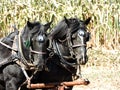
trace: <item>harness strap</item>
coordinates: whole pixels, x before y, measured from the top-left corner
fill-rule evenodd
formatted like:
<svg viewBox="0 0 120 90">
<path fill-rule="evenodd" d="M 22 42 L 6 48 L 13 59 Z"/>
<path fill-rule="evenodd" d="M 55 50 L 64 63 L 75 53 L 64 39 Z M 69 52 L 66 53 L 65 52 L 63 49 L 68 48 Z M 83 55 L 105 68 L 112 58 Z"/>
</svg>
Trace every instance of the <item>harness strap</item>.
<svg viewBox="0 0 120 90">
<path fill-rule="evenodd" d="M 19 51 L 17 49 L 13 48 L 10 46 L 0 41 L 0 45 L 1 44 L 9 49 L 10 49 L 16 52 Z"/>
<path fill-rule="evenodd" d="M 68 32 L 67 36 L 69 37 L 67 39 L 69 50 L 72 57 L 74 54 L 72 46 L 71 37 L 71 33 L 69 29 L 68 28 Z"/>
<path fill-rule="evenodd" d="M 11 56 L 7 58 L 0 62 L 0 67 L 1 67 L 7 64 L 14 62 L 18 61 L 17 60 L 14 56 Z"/>
<path fill-rule="evenodd" d="M 30 78 L 27 73 L 24 67 L 21 67 L 22 70 L 27 80 L 31 79 Z"/>
<path fill-rule="evenodd" d="M 72 48 L 78 48 L 76 47 L 86 46 L 86 44 L 78 44 L 76 45 L 72 45 Z"/>
<path fill-rule="evenodd" d="M 18 36 L 19 49 L 20 54 L 22 57 L 21 58 L 24 64 L 28 67 L 30 67 L 28 64 L 28 63 L 23 54 L 21 42 L 21 31 Z"/>
<path fill-rule="evenodd" d="M 17 39 L 17 35 L 16 35 L 13 41 L 13 43 L 12 48 L 16 49 L 18 52 L 18 47 L 17 43 L 18 45 Z M 13 50 L 12 51 L 12 55 L 14 55 L 19 54 Z"/>
<path fill-rule="evenodd" d="M 33 51 L 31 47 L 30 49 L 31 54 L 32 53 L 39 54 L 46 54 L 46 52 L 42 52 L 38 51 L 40 52 L 34 50 Z"/>
</svg>

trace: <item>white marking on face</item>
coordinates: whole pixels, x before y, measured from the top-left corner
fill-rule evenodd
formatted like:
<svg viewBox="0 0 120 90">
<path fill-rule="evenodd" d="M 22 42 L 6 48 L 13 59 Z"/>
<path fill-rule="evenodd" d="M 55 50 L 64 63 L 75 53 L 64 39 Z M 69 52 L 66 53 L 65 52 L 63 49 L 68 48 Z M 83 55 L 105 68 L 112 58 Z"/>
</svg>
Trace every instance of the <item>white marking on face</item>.
<svg viewBox="0 0 120 90">
<path fill-rule="evenodd" d="M 84 38 L 85 32 L 81 30 L 79 30 L 78 33 L 78 35 L 81 41 L 81 44 L 84 45 Z M 82 52 L 82 60 L 85 61 L 85 57 L 84 59 L 85 55 L 84 52 L 83 54 Z M 81 49 L 82 49 L 82 48 L 81 47 Z"/>
<path fill-rule="evenodd" d="M 78 31 L 78 35 L 81 41 L 81 44 L 84 44 L 84 33 L 85 35 L 84 31 L 80 30 Z"/>
</svg>

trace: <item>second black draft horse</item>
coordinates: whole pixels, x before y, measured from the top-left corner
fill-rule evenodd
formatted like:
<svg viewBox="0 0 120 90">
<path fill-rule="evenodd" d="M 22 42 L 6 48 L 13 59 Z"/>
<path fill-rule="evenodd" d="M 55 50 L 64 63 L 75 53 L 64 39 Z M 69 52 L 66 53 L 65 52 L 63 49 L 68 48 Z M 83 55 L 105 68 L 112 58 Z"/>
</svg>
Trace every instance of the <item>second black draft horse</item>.
<svg viewBox="0 0 120 90">
<path fill-rule="evenodd" d="M 81 76 L 80 71 L 80 64 L 83 65 L 85 65 L 86 64 L 88 60 L 87 51 L 86 46 L 87 48 L 87 40 L 88 42 L 90 38 L 90 34 L 87 30 L 87 26 L 89 23 L 91 19 L 91 17 L 87 18 L 89 19 L 84 20 L 84 21 L 77 18 L 72 18 L 68 19 L 65 17 L 63 18 L 65 19 L 58 23 L 58 24 L 53 30 L 49 36 L 50 40 L 50 48 L 53 47 L 54 52 L 58 54 L 57 55 L 62 59 L 60 60 L 64 63 L 64 67 L 66 65 L 74 67 L 75 66 L 77 70 L 76 72 L 75 70 L 77 77 L 80 77 Z M 73 71 L 69 70 L 72 72 L 75 72 Z M 53 45 L 52 43 L 53 41 Z"/>
</svg>

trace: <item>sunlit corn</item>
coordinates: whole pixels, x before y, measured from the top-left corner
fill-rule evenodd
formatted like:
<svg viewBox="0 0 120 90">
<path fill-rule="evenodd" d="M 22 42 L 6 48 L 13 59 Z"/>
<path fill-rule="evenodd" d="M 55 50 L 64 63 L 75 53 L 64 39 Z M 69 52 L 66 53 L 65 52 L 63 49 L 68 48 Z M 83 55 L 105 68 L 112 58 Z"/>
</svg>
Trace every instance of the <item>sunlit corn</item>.
<svg viewBox="0 0 120 90">
<path fill-rule="evenodd" d="M 0 37 L 2 37 L 6 35 L 7 33 L 11 32 L 11 28 L 10 30 L 11 25 L 12 25 L 16 24 L 20 31 L 23 28 L 27 20 L 33 21 L 36 20 L 42 22 L 40 23 L 45 23 L 51 20 L 53 14 L 55 17 L 52 27 L 54 27 L 59 21 L 63 19 L 64 16 L 69 17 L 67 18 L 73 17 L 77 17 L 83 20 L 89 17 L 92 17 L 92 19 L 88 28 L 91 33 L 91 41 L 87 44 L 94 47 L 100 48 L 100 47 L 108 49 L 120 49 L 120 3 L 117 1 L 119 0 L 1 0 L 0 3 Z"/>
</svg>

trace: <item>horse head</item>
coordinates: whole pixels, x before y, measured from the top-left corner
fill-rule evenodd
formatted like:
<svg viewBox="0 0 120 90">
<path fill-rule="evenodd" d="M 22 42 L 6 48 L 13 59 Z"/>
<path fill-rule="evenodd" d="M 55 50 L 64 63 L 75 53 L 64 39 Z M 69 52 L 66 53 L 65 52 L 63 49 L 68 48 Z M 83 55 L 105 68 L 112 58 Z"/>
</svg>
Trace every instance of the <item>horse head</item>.
<svg viewBox="0 0 120 90">
<path fill-rule="evenodd" d="M 72 54 L 77 58 L 78 64 L 79 64 L 83 65 L 87 63 L 88 59 L 87 55 L 87 51 L 86 46 L 87 46 L 86 42 L 89 41 L 90 35 L 90 34 L 87 30 L 87 26 L 89 23 L 91 18 L 90 17 L 84 21 L 81 20 L 77 18 L 73 18 L 67 19 L 65 16 L 65 21 L 68 27 L 68 32 L 67 34 L 69 43 L 68 41 L 68 44 L 70 48 L 71 46 Z"/>
<path fill-rule="evenodd" d="M 46 35 L 46 31 L 49 29 L 52 22 L 52 21 L 44 25 L 38 22 L 33 22 L 27 21 L 27 22 L 26 26 L 25 26 L 23 31 L 21 35 L 21 41 L 22 47 L 22 51 L 25 51 L 23 52 L 22 52 L 26 60 L 31 60 L 28 62 L 32 62 L 34 66 L 38 67 L 38 69 L 40 68 L 41 70 L 41 66 L 42 68 L 44 64 L 44 60 L 46 52 L 46 42 L 47 44 Z"/>
<path fill-rule="evenodd" d="M 49 35 L 50 43 L 50 47 L 51 49 L 51 45 L 55 53 L 57 53 L 57 55 L 61 58 L 60 61 L 64 64 L 63 68 L 65 65 L 67 69 L 68 68 L 73 67 L 74 70 L 71 71 L 71 68 L 70 70 L 74 75 L 74 73 L 78 76 L 80 76 L 80 64 L 83 65 L 85 65 L 87 63 L 88 59 L 86 45 L 87 47 L 87 41 L 89 41 L 90 35 L 90 34 L 87 30 L 87 26 L 89 23 L 91 18 L 89 18 L 83 21 L 77 18 L 73 18 L 67 19 L 65 16 L 64 19 L 57 24 L 53 29 Z M 77 74 L 76 72 L 77 69 Z M 52 42 L 54 43 L 51 43 Z"/>
</svg>

